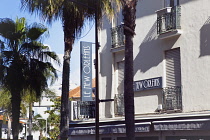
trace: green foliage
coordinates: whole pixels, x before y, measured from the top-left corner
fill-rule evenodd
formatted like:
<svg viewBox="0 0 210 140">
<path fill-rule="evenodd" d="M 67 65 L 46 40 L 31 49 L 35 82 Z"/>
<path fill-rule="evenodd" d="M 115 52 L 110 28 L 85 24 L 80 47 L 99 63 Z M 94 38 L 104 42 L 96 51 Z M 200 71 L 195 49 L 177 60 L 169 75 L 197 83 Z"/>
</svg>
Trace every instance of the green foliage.
<svg viewBox="0 0 210 140">
<path fill-rule="evenodd" d="M 30 94 L 30 102 L 35 100 L 40 97 L 43 92 L 48 88 L 48 80 L 54 80 L 57 76 L 56 69 L 52 65 L 50 60 L 55 60 L 58 64 L 60 63 L 55 53 L 49 51 L 49 48 L 42 43 L 42 37 L 47 30 L 47 28 L 40 24 L 35 23 L 30 26 L 27 25 L 25 18 L 18 18 L 14 21 L 8 18 L 2 18 L 0 21 L 0 36 L 2 37 L 0 41 L 1 45 L 0 46 L 0 83 L 2 87 L 11 93 L 12 109 L 13 122 L 12 125 L 13 137 L 15 140 L 18 138 L 19 128 L 18 126 L 19 122 L 21 101 L 24 96 L 27 96 L 27 93 Z M 32 98 L 33 95 L 36 98 Z M 26 113 L 26 110 L 22 111 Z"/>
<path fill-rule="evenodd" d="M 34 116 L 33 121 L 34 122 L 32 126 L 32 131 L 39 131 L 40 133 L 40 138 L 42 139 L 43 138 L 43 134 L 42 133 L 46 131 L 46 120 L 42 119 L 42 116 L 39 114 L 38 114 Z"/>
<path fill-rule="evenodd" d="M 47 119 L 47 132 L 50 138 L 46 139 L 48 138 L 44 137 L 42 133 L 46 131 L 46 120 L 39 114 L 35 115 L 33 119 L 33 125 L 32 130 L 34 131 L 38 131 L 40 132 L 40 136 L 41 140 L 49 140 L 47 139 L 53 140 L 57 140 L 60 132 L 59 130 L 60 118 L 60 113 L 61 99 L 59 98 L 52 98 L 51 101 L 55 104 L 51 106 L 53 108 L 50 110 L 44 112 L 49 114 L 49 115 Z"/>
<path fill-rule="evenodd" d="M 70 0 L 47 0 L 43 1 L 37 0 L 21 0 L 22 4 L 22 9 L 26 9 L 31 13 L 35 13 L 40 15 L 43 19 L 48 21 L 48 23 L 51 23 L 56 20 L 61 20 L 64 24 L 68 22 L 68 25 L 64 25 L 68 30 L 72 30 L 73 31 L 71 36 L 72 38 L 70 39 L 75 39 L 75 37 L 79 37 L 80 36 L 82 31 L 85 24 L 85 22 L 94 21 L 95 19 L 95 11 L 94 9 L 96 5 L 95 0 L 75 0 L 77 1 L 73 2 Z M 100 19 L 102 18 L 102 14 L 104 13 L 109 17 L 110 21 L 115 15 L 116 17 L 116 12 L 120 11 L 120 10 L 122 6 L 122 0 L 111 0 L 113 1 L 107 0 L 102 0 L 98 1 L 100 2 L 98 9 L 98 18 Z"/>
<path fill-rule="evenodd" d="M 70 0 L 21 0 L 23 9 L 27 9 L 30 13 L 34 13 L 38 14 L 45 20 L 47 20 L 50 24 L 53 21 L 57 20 L 61 20 L 63 25 L 65 45 L 65 55 L 63 65 L 63 81 L 62 86 L 64 87 L 62 93 L 62 97 L 66 97 L 67 92 L 69 92 L 69 71 L 70 73 L 69 67 L 70 55 L 73 47 L 72 47 L 76 38 L 81 36 L 81 32 L 83 31 L 84 26 L 86 22 L 90 22 L 95 21 L 95 13 L 98 9 L 97 14 L 98 20 L 102 18 L 103 13 L 108 14 L 111 20 L 114 15 L 115 15 L 116 11 L 120 9 L 122 0 L 99 0 L 100 4 L 96 5 L 96 1 L 99 1 L 97 0 L 74 0 L 74 3 Z M 62 114 L 61 119 L 64 121 L 61 121 L 61 129 L 64 130 L 60 135 L 62 139 L 67 139 L 68 131 L 68 127 L 69 125 L 65 119 L 68 115 L 68 111 L 60 113 Z M 68 103 L 68 98 L 62 98 L 62 110 L 69 110 L 66 107 Z"/>
<path fill-rule="evenodd" d="M 60 112 L 61 102 L 61 98 L 54 98 L 56 99 L 51 99 L 52 102 L 54 102 L 54 105 L 52 105 L 52 109 L 45 112 L 48 113 L 49 113 L 48 121 L 49 127 L 48 133 L 50 137 L 51 140 L 57 140 L 60 133 L 59 127 L 60 123 Z"/>
</svg>

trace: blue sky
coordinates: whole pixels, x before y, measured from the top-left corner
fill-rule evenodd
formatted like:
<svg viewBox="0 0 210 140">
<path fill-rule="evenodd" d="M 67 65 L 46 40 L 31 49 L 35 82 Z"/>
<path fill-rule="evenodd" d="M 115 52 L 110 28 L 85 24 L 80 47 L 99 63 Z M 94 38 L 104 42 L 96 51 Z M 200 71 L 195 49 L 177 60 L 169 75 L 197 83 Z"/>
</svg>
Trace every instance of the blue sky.
<svg viewBox="0 0 210 140">
<path fill-rule="evenodd" d="M 28 20 L 27 21 L 29 24 L 34 22 L 41 23 L 47 26 L 49 30 L 50 36 L 44 40 L 44 44 L 46 44 L 50 46 L 52 51 L 54 51 L 62 57 L 63 55 L 64 49 L 63 34 L 62 25 L 60 21 L 52 22 L 54 23 L 50 26 L 44 23 L 44 21 L 41 21 L 39 17 L 36 15 L 32 15 L 28 13 L 26 12 L 28 11 L 21 11 L 20 9 L 21 5 L 20 0 L 2 0 L 0 6 L 0 18 L 10 18 L 14 20 L 17 18 L 15 17 L 24 17 Z M 94 42 L 94 34 L 95 36 L 94 29 L 94 25 L 90 24 L 90 26 L 87 26 L 82 35 L 82 38 L 78 40 L 76 40 L 74 45 L 71 57 L 71 74 L 70 79 L 72 83 L 76 83 L 79 84 L 80 78 L 79 80 L 80 74 L 80 63 L 79 59 L 80 53 L 79 55 L 80 50 L 79 45 L 80 45 L 80 41 L 83 41 Z M 63 68 L 61 67 L 58 69 L 60 70 Z M 59 79 L 59 83 L 60 81 L 62 79 Z M 61 75 L 61 74 L 62 73 L 58 74 Z"/>
</svg>

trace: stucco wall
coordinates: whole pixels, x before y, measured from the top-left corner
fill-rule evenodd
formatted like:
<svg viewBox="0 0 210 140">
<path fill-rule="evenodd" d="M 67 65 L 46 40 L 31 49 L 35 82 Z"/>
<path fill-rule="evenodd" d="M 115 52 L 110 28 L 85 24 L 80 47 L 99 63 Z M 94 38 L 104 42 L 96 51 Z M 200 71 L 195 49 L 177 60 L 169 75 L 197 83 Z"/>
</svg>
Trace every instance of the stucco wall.
<svg viewBox="0 0 210 140">
<path fill-rule="evenodd" d="M 210 0 L 180 0 L 181 10 L 181 27 L 182 35 L 162 40 L 157 36 L 157 16 L 155 11 L 162 9 L 164 6 L 164 0 L 139 0 L 137 7 L 136 34 L 134 38 L 134 81 L 158 77 L 163 77 L 163 84 L 165 87 L 165 68 L 164 51 L 174 48 L 180 47 L 181 59 L 181 73 L 183 112 L 210 110 L 210 73 L 210 19 L 209 17 L 210 13 Z M 116 82 L 113 78 L 114 72 L 113 61 L 113 53 L 109 50 L 111 46 L 110 29 L 112 25 L 106 26 L 104 25 L 101 32 L 101 51 L 100 55 L 101 63 L 100 71 L 101 77 L 100 83 L 102 88 L 101 91 L 101 97 L 113 97 L 114 92 L 116 92 L 115 88 Z M 162 90 L 147 90 L 149 91 L 135 92 L 135 114 L 155 113 L 154 112 L 162 101 Z M 108 109 L 109 110 L 108 114 L 114 113 Z"/>
<path fill-rule="evenodd" d="M 208 7 L 210 1 L 206 0 L 194 1 L 188 1 L 184 0 L 182 6 L 182 27 L 183 33 L 178 40 L 177 46 L 180 46 L 181 50 L 182 77 L 183 95 L 183 101 L 184 111 L 188 112 L 189 111 L 195 111 L 210 110 L 209 98 L 210 100 L 210 85 L 209 87 L 210 77 L 209 73 L 210 69 L 210 43 L 209 45 L 210 27 L 209 20 L 210 10 Z"/>
<path fill-rule="evenodd" d="M 111 21 L 109 21 L 105 16 L 104 18 L 104 22 L 102 23 L 101 30 L 99 34 L 99 41 L 101 46 L 99 49 L 99 76 L 100 74 L 99 81 L 100 85 L 99 86 L 99 99 L 111 99 L 112 97 L 111 93 L 112 87 L 112 53 L 110 53 L 111 47 L 111 29 L 110 31 L 111 25 Z M 99 109 L 100 118 L 111 117 L 112 111 L 113 110 L 111 106 L 112 103 L 111 102 L 107 102 L 105 103 L 100 103 L 100 111 Z M 105 27 L 107 28 L 104 28 Z"/>
</svg>

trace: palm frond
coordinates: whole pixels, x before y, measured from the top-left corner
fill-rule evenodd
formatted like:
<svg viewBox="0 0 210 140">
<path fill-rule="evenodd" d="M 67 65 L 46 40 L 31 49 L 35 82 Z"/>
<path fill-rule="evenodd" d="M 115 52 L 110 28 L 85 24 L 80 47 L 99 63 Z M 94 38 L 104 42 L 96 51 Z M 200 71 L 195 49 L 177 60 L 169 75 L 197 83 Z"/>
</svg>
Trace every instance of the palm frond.
<svg viewBox="0 0 210 140">
<path fill-rule="evenodd" d="M 28 31 L 27 32 L 27 36 L 30 40 L 34 41 L 35 40 L 40 39 L 41 36 L 45 33 L 46 33 L 47 29 L 44 25 L 36 23 L 33 23 L 30 27 Z"/>
<path fill-rule="evenodd" d="M 1 18 L 0 21 L 0 34 L 3 38 L 8 39 L 10 39 L 10 35 L 11 33 L 15 32 L 15 22 L 12 20 L 8 18 Z"/>
</svg>

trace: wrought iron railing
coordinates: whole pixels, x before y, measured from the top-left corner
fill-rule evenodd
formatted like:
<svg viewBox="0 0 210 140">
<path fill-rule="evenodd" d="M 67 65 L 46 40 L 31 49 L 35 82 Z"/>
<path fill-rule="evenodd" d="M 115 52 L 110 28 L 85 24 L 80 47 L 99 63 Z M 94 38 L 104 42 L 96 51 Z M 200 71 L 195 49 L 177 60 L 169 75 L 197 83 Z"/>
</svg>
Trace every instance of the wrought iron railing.
<svg viewBox="0 0 210 140">
<path fill-rule="evenodd" d="M 166 33 L 166 32 L 178 29 L 181 29 L 180 21 L 181 15 L 181 6 L 175 6 L 171 8 L 170 12 L 164 12 L 160 14 L 157 15 L 157 33 L 159 34 Z"/>
<path fill-rule="evenodd" d="M 115 97 L 114 101 L 115 115 L 119 115 L 120 116 L 124 115 L 124 94 L 116 94 Z"/>
<path fill-rule="evenodd" d="M 163 88 L 163 110 L 166 111 L 171 111 L 175 110 L 173 111 L 180 110 L 181 112 L 182 108 L 182 96 L 181 87 L 177 86 L 173 86 L 175 87 L 169 87 Z"/>
<path fill-rule="evenodd" d="M 73 101 L 73 120 L 81 120 L 91 118 L 95 118 L 95 101 Z"/>
<path fill-rule="evenodd" d="M 111 28 L 111 32 L 112 42 L 112 48 L 116 48 L 119 47 L 124 46 L 124 41 L 125 39 L 124 34 L 124 30 L 123 26 L 125 25 L 121 25 L 117 26 L 113 28 Z"/>
</svg>

